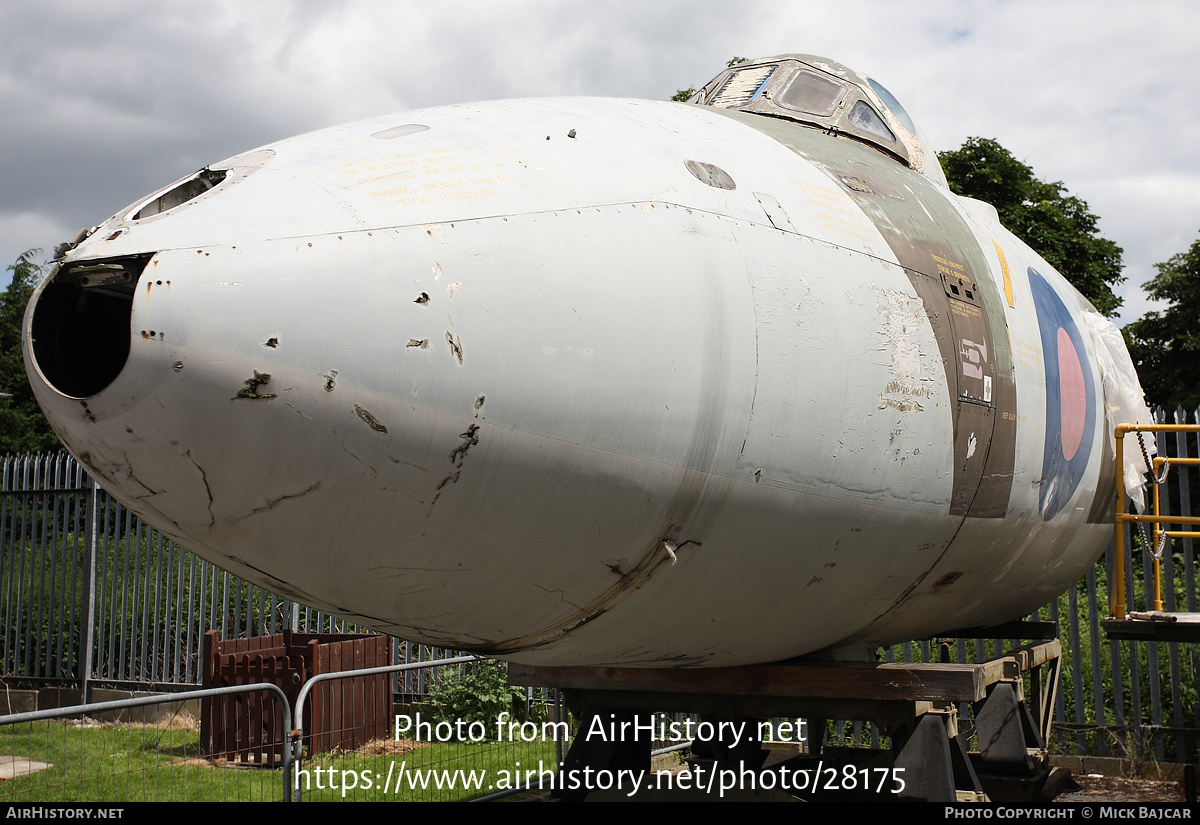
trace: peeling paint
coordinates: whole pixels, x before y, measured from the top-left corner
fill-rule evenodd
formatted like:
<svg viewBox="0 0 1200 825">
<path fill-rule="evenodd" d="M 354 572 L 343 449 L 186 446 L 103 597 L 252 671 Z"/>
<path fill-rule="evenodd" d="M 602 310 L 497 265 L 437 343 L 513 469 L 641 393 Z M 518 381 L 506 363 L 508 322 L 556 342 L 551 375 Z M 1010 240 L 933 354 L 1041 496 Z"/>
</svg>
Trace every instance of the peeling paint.
<svg viewBox="0 0 1200 825">
<path fill-rule="evenodd" d="M 548 594 L 552 595 L 557 594 L 562 602 L 569 605 L 577 610 L 581 609 L 582 606 L 565 598 L 565 591 L 560 588 L 551 589 L 531 581 L 530 584 Z"/>
<path fill-rule="evenodd" d="M 272 336 L 266 342 L 262 345 L 269 348 L 277 348 L 279 345 L 279 340 L 277 336 Z"/>
<path fill-rule="evenodd" d="M 461 282 L 454 282 L 446 286 L 446 291 L 449 297 L 453 298 L 455 291 L 461 286 Z"/>
<path fill-rule="evenodd" d="M 380 422 L 369 412 L 357 404 L 355 404 L 354 409 L 359 418 L 363 420 L 366 424 L 376 431 L 384 434 L 388 434 L 388 428 Z"/>
<path fill-rule="evenodd" d="M 878 331 L 884 338 L 885 351 L 889 353 L 890 379 L 879 396 L 879 409 L 892 408 L 902 412 L 919 412 L 923 410 L 920 399 L 933 397 L 934 376 L 941 376 L 940 357 L 928 356 L 921 352 L 917 337 L 930 325 L 920 298 L 895 290 L 882 288 L 872 284 L 870 288 L 878 302 L 876 310 L 880 323 Z"/>
<path fill-rule="evenodd" d="M 356 454 L 347 447 L 343 440 L 340 445 L 343 451 L 352 458 L 359 463 L 372 474 L 373 477 L 377 479 L 379 475 L 378 470 L 372 465 Z"/>
<path fill-rule="evenodd" d="M 160 495 L 166 490 L 155 490 L 144 483 L 134 474 L 132 466 L 129 462 L 127 454 L 122 454 L 125 461 L 126 474 L 126 478 L 135 483 L 147 491 L 146 494 L 133 497 L 137 500 L 141 501 L 155 495 Z"/>
<path fill-rule="evenodd" d="M 312 421 L 312 417 L 308 415 L 290 403 L 285 402 L 287 406 L 300 415 L 306 419 Z"/>
<path fill-rule="evenodd" d="M 464 441 L 450 452 L 449 458 L 450 462 L 460 468 L 469 449 L 479 443 L 479 438 L 477 434 L 480 428 L 479 424 L 472 423 L 466 432 L 460 434 L 460 438 Z"/>
<path fill-rule="evenodd" d="M 444 274 L 442 269 L 436 261 L 432 266 L 432 270 L 435 280 L 440 279 Z"/>
<path fill-rule="evenodd" d="M 269 383 L 272 376 L 268 373 L 261 373 L 254 369 L 252 378 L 248 379 L 244 382 L 244 387 L 230 400 L 236 400 L 240 398 L 246 399 L 263 400 L 276 398 L 278 394 L 272 393 L 260 393 L 259 388 Z"/>
<path fill-rule="evenodd" d="M 272 582 L 271 588 L 274 592 L 288 596 L 298 601 L 306 601 L 311 604 L 312 599 L 311 595 L 295 586 L 276 577 L 236 556 L 229 556 L 230 560 L 236 564 L 241 565 L 256 572 Z M 338 611 L 345 615 L 355 615 L 350 611 L 343 609 Z"/>
<path fill-rule="evenodd" d="M 412 348 L 429 349 L 429 339 L 416 339 L 410 338 L 409 342 L 406 344 L 406 348 Z"/>
<path fill-rule="evenodd" d="M 479 424 L 472 423 L 466 432 L 459 434 L 462 441 L 449 455 L 449 460 L 456 468 L 440 481 L 436 488 L 437 492 L 430 503 L 430 512 L 440 496 L 440 491 L 448 484 L 456 484 L 460 477 L 464 459 L 468 451 L 479 442 L 478 432 L 480 428 Z"/>
<path fill-rule="evenodd" d="M 318 480 L 303 491 L 296 493 L 282 495 L 272 499 L 268 499 L 266 506 L 257 508 L 251 511 L 251 515 L 262 512 L 268 511 L 283 501 L 302 497 L 320 489 L 322 485 L 322 481 Z"/>
<path fill-rule="evenodd" d="M 902 412 L 917 411 L 923 411 L 923 408 L 919 402 L 914 400 L 904 401 L 899 401 L 880 395 L 880 401 L 878 409 L 883 409 L 890 407 Z"/>
<path fill-rule="evenodd" d="M 485 402 L 485 395 L 479 395 L 474 403 L 474 408 L 477 410 L 481 409 Z"/>
<path fill-rule="evenodd" d="M 215 515 L 212 508 L 213 502 L 213 497 L 211 488 L 208 482 L 206 473 L 202 467 L 196 462 L 189 449 L 185 454 L 201 474 L 202 480 L 206 490 L 208 500 L 207 506 L 210 516 L 210 529 L 215 523 Z"/>
<path fill-rule="evenodd" d="M 335 369 L 331 369 L 328 373 L 322 376 L 327 379 L 324 388 L 326 392 L 332 392 L 336 387 L 336 379 L 339 371 Z"/>
<path fill-rule="evenodd" d="M 446 333 L 446 339 L 453 355 L 456 357 L 461 366 L 463 363 L 463 352 L 459 338 L 448 331 Z"/>
<path fill-rule="evenodd" d="M 419 296 L 413 302 L 423 306 L 429 303 L 430 299 L 429 295 L 425 292 L 421 292 Z"/>
<path fill-rule="evenodd" d="M 663 539 L 663 547 L 671 560 L 671 564 L 675 565 L 677 561 L 676 550 L 679 548 L 677 544 L 669 539 Z"/>
<path fill-rule="evenodd" d="M 431 224 L 421 227 L 426 230 L 427 235 L 440 245 L 447 246 L 450 245 L 443 233 L 443 224 Z"/>
<path fill-rule="evenodd" d="M 968 440 L 966 458 L 970 459 L 973 455 L 976 449 L 977 443 L 977 439 L 975 433 L 971 433 Z"/>
<path fill-rule="evenodd" d="M 676 553 L 686 545 L 702 546 L 697 542 L 688 540 L 675 543 L 669 538 L 657 540 L 653 547 L 634 568 L 625 573 L 603 593 L 569 617 L 540 631 L 485 647 L 486 652 L 499 654 L 531 649 L 549 644 L 610 611 L 626 598 L 646 583 L 671 557 L 671 552 Z M 618 573 L 619 566 L 609 565 L 610 570 Z M 674 550 L 669 552 L 668 541 L 673 544 Z"/>
<path fill-rule="evenodd" d="M 370 572 L 375 578 L 386 579 L 400 578 L 411 572 L 417 572 L 462 573 L 471 572 L 473 568 L 461 566 L 457 567 L 425 567 L 377 566 L 370 568 Z M 416 592 L 423 592 L 432 588 L 411 589 L 407 587 L 402 594 L 408 594 Z"/>
</svg>

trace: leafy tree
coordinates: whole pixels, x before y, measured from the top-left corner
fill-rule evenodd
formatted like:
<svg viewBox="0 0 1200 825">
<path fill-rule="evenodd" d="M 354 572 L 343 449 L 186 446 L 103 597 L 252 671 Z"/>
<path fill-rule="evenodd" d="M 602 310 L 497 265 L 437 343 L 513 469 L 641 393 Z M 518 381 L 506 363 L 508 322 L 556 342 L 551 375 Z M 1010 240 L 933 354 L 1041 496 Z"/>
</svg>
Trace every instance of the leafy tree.
<svg viewBox="0 0 1200 825">
<path fill-rule="evenodd" d="M 1190 412 L 1200 406 L 1200 328 L 1196 325 L 1200 319 L 1200 240 L 1196 240 L 1187 252 L 1175 254 L 1167 262 L 1155 264 L 1159 274 L 1142 286 L 1151 298 L 1171 302 L 1165 312 L 1150 311 L 1123 329 L 1149 404 L 1172 408 L 1178 404 Z"/>
<path fill-rule="evenodd" d="M 1069 194 L 1062 182 L 1046 182 L 1037 178 L 1032 170 L 994 140 L 972 136 L 958 149 L 937 154 L 953 192 L 990 203 L 997 209 L 1002 224 L 1035 250 L 1071 282 L 1103 315 L 1114 316 L 1122 301 L 1111 288 L 1122 281 L 1122 249 L 1113 242 L 1100 236 L 1097 225 L 1098 219 L 1083 200 Z"/>
<path fill-rule="evenodd" d="M 7 453 L 46 451 L 61 448 L 60 442 L 49 426 L 35 400 L 26 375 L 22 353 L 22 326 L 25 309 L 46 264 L 40 261 L 41 249 L 32 249 L 22 254 L 8 269 L 12 276 L 12 281 L 0 296 L 0 391 L 11 395 L 9 400 L 0 400 L 0 455 Z"/>
</svg>

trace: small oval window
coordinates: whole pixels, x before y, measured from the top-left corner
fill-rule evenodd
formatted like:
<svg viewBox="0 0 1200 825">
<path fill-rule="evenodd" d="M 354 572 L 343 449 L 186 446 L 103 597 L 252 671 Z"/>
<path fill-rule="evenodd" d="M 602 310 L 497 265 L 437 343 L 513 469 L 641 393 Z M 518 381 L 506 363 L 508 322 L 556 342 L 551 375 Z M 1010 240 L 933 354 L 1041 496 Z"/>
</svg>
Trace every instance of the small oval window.
<svg viewBox="0 0 1200 825">
<path fill-rule="evenodd" d="M 397 126 L 370 134 L 372 138 L 381 139 L 394 139 L 399 138 L 429 130 L 429 126 L 414 123 Z"/>
<path fill-rule="evenodd" d="M 704 183 L 715 188 L 731 190 L 736 189 L 736 184 L 726 171 L 715 165 L 691 160 L 686 160 L 685 165 L 691 174 Z"/>
</svg>

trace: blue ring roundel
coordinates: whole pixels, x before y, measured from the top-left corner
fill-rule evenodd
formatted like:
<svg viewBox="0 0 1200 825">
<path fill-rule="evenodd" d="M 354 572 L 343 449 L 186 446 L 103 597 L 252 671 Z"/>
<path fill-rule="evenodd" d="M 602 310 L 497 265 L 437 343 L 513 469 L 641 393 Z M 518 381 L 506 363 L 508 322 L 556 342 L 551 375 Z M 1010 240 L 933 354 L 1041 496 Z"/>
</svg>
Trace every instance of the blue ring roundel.
<svg viewBox="0 0 1200 825">
<path fill-rule="evenodd" d="M 1044 520 L 1050 520 L 1066 506 L 1077 488 L 1089 461 L 1096 424 L 1095 386 L 1082 335 L 1071 313 L 1058 294 L 1036 270 L 1029 267 L 1028 276 L 1039 324 L 1046 388 L 1046 414 L 1044 448 L 1039 504 Z"/>
</svg>

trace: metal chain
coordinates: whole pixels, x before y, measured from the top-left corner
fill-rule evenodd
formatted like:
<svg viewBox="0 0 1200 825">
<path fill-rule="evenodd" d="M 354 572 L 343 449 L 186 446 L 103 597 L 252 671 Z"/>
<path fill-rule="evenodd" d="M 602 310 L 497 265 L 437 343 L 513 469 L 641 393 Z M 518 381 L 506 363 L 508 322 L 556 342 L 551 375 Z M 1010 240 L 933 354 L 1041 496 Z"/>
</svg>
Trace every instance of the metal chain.
<svg viewBox="0 0 1200 825">
<path fill-rule="evenodd" d="M 1168 537 L 1165 530 L 1160 533 L 1159 541 L 1156 548 L 1151 548 L 1150 553 L 1152 559 L 1156 561 L 1160 560 L 1165 549 Z M 1151 539 L 1145 523 L 1138 522 L 1138 526 L 1143 540 L 1143 547 L 1151 547 Z"/>
<path fill-rule="evenodd" d="M 1156 484 L 1162 484 L 1166 480 L 1169 467 L 1169 457 L 1165 458 L 1162 466 L 1161 477 L 1155 477 L 1153 470 L 1153 466 L 1148 454 L 1141 432 L 1135 432 L 1144 461 L 1147 467 L 1147 472 L 1150 473 Z"/>
<path fill-rule="evenodd" d="M 1162 531 L 1156 548 L 1152 547 L 1152 542 L 1145 523 L 1137 522 L 1142 538 L 1144 548 L 1151 548 L 1150 552 L 1151 556 L 1155 561 L 1159 561 L 1165 549 L 1168 537 L 1166 531 Z M 1162 467 L 1161 476 L 1155 476 L 1152 463 L 1148 454 L 1141 432 L 1135 432 L 1147 470 L 1156 484 L 1162 484 L 1166 480 L 1169 468 L 1169 458 L 1165 458 Z"/>
</svg>

